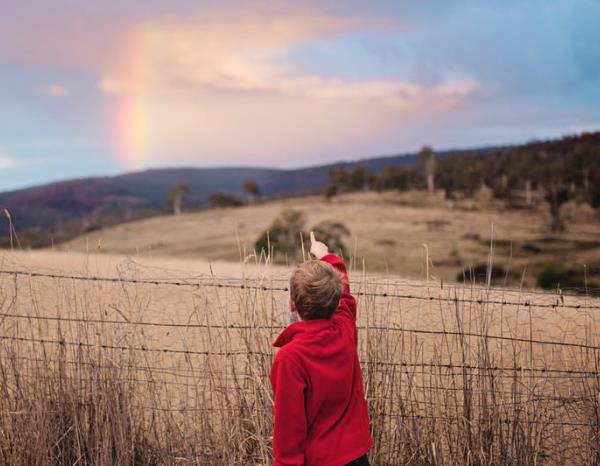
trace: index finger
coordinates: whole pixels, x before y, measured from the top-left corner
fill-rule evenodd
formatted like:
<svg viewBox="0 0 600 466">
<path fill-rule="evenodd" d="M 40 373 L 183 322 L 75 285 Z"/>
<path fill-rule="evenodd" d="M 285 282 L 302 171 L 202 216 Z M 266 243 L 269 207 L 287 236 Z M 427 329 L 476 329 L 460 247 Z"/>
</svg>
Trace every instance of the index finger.
<svg viewBox="0 0 600 466">
<path fill-rule="evenodd" d="M 310 239 L 312 243 L 316 242 L 315 236 L 313 231 L 311 231 L 310 234 Z"/>
</svg>

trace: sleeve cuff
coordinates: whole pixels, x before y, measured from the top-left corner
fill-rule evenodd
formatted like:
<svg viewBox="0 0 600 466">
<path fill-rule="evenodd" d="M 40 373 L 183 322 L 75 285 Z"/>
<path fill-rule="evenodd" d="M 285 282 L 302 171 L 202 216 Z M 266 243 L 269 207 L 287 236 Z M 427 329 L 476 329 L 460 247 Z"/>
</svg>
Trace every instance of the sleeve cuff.
<svg viewBox="0 0 600 466">
<path fill-rule="evenodd" d="M 340 259 L 337 255 L 332 253 L 328 253 L 320 258 L 320 260 L 330 263 L 333 263 L 339 261 Z"/>
</svg>

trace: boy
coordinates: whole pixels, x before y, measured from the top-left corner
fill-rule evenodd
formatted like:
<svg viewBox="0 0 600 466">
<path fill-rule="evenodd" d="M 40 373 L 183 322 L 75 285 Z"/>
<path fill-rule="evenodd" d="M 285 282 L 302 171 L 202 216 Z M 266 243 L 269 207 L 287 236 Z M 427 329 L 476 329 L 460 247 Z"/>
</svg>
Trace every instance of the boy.
<svg viewBox="0 0 600 466">
<path fill-rule="evenodd" d="M 369 419 L 362 381 L 362 374 L 357 352 L 356 301 L 350 293 L 348 276 L 344 262 L 340 257 L 329 253 L 326 245 L 317 241 L 311 232 L 311 253 L 319 259 L 307 262 L 293 272 L 290 282 L 290 309 L 300 319 L 286 328 L 274 342 L 274 346 L 280 348 L 273 363 L 270 378 L 274 393 L 274 466 L 369 466 L 367 454 L 372 444 L 369 428 Z"/>
</svg>

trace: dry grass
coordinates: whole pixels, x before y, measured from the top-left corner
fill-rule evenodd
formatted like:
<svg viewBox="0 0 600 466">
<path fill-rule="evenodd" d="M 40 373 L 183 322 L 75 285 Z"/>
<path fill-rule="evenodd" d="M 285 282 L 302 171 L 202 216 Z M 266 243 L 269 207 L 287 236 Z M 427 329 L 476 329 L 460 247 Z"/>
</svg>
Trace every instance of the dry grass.
<svg viewBox="0 0 600 466">
<path fill-rule="evenodd" d="M 240 266 L 232 279 L 224 272 L 199 271 L 178 261 L 161 268 L 151 262 L 142 264 L 99 256 L 87 256 L 85 263 L 71 255 L 41 253 L 4 255 L 1 268 L 81 276 L 84 280 L 0 273 L 0 392 L 0 463 L 15 465 L 157 465 L 167 464 L 232 465 L 270 464 L 271 392 L 267 377 L 274 352 L 270 344 L 287 319 L 286 269 Z M 359 295 L 360 350 L 375 441 L 372 459 L 376 465 L 469 465 L 600 464 L 600 357 L 599 340 L 600 301 L 590 298 L 453 286 L 355 274 L 351 278 L 354 292 Z M 123 279 L 116 281 L 88 280 L 98 275 Z"/>
<path fill-rule="evenodd" d="M 309 228 L 325 220 L 341 221 L 348 226 L 352 234 L 346 243 L 361 265 L 363 257 L 369 272 L 388 273 L 419 279 L 426 278 L 424 243 L 428 245 L 433 265 L 429 273 L 445 281 L 455 281 L 460 269 L 487 262 L 492 222 L 496 244 L 496 262 L 524 277 L 526 286 L 535 284 L 536 265 L 551 260 L 573 263 L 600 263 L 600 236 L 598 232 L 598 218 L 583 206 L 567 205 L 562 209 L 570 219 L 568 233 L 552 236 L 562 245 L 556 248 L 554 243 L 537 244 L 548 236 L 549 216 L 545 205 L 533 210 L 505 210 L 499 202 L 467 200 L 456 204 L 451 210 L 442 196 L 430 196 L 423 192 L 391 193 L 357 193 L 340 196 L 327 203 L 320 197 L 297 198 L 234 209 L 222 209 L 182 215 L 178 217 L 157 217 L 89 234 L 60 246 L 61 250 L 81 252 L 95 251 L 100 243 L 100 252 L 146 257 L 193 258 L 238 262 L 252 251 L 255 241 L 284 208 L 291 207 L 305 212 Z M 541 250 L 532 252 L 532 247 L 541 246 Z"/>
</svg>

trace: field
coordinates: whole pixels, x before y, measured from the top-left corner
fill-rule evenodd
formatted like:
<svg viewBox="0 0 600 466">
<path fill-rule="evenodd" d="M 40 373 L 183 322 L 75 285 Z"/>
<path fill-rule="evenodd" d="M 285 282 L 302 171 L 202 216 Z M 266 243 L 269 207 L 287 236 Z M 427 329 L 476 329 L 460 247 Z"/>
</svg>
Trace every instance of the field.
<svg viewBox="0 0 600 466">
<path fill-rule="evenodd" d="M 287 268 L 253 263 L 228 264 L 219 262 L 41 251 L 3 254 L 0 269 L 1 310 L 0 367 L 0 463 L 15 465 L 152 465 L 167 464 L 230 465 L 270 464 L 272 399 L 267 377 L 274 351 L 270 344 L 287 321 Z M 360 351 L 375 443 L 371 457 L 375 465 L 477 465 L 600 464 L 600 341 L 600 300 L 588 297 L 444 283 L 368 274 L 354 269 L 350 282 L 359 302 Z M 198 219 L 191 214 L 175 221 Z M 242 223 L 245 211 L 236 211 Z"/>
<path fill-rule="evenodd" d="M 463 271 L 488 262 L 491 240 L 495 243 L 493 262 L 505 270 L 496 277 L 497 283 L 528 287 L 536 286 L 538 272 L 548 263 L 560 263 L 583 272 L 583 264 L 596 267 L 600 262 L 600 238 L 597 213 L 583 205 L 570 204 L 563 206 L 563 213 L 567 219 L 567 233 L 549 234 L 550 219 L 546 203 L 541 202 L 533 209 L 507 210 L 501 202 L 484 198 L 463 200 L 449 205 L 442 195 L 428 195 L 422 192 L 372 193 L 344 194 L 324 203 L 322 197 L 296 198 L 237 208 L 211 210 L 174 216 L 165 216 L 124 224 L 110 229 L 93 232 L 56 248 L 61 250 L 80 252 L 101 252 L 142 257 L 194 258 L 207 260 L 240 262 L 253 253 L 255 241 L 281 211 L 292 208 L 302 211 L 307 219 L 307 230 L 325 220 L 343 222 L 352 234 L 345 240 L 356 269 L 374 273 L 385 273 L 420 279 L 431 278 L 454 283 Z"/>
</svg>

